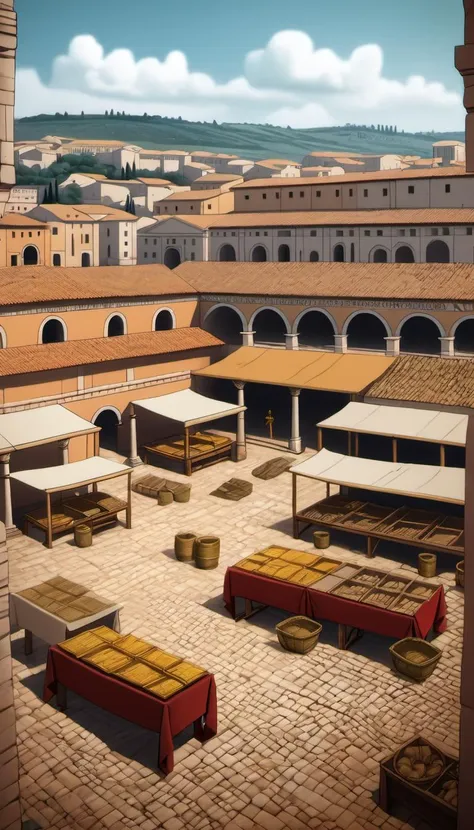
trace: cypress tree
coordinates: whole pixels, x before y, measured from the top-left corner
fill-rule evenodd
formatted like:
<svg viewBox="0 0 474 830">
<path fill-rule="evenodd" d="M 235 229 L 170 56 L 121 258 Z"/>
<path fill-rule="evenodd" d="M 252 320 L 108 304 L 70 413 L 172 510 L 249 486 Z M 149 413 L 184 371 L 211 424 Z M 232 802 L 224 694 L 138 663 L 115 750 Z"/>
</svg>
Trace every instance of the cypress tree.
<svg viewBox="0 0 474 830">
<path fill-rule="evenodd" d="M 125 206 L 125 210 L 126 212 L 130 212 L 130 198 L 129 194 L 127 194 Z"/>
<path fill-rule="evenodd" d="M 59 194 L 58 180 L 56 177 L 55 181 L 55 185 L 54 192 L 55 203 L 60 203 Z"/>
<path fill-rule="evenodd" d="M 128 181 L 132 176 L 132 171 L 129 162 L 126 163 L 125 173 L 125 177 Z"/>
<path fill-rule="evenodd" d="M 53 190 L 52 181 L 49 182 L 48 193 L 48 203 L 51 204 L 53 203 Z"/>
<path fill-rule="evenodd" d="M 136 168 L 136 164 L 134 160 L 132 167 L 132 175 L 134 179 L 136 176 L 137 169 Z"/>
<path fill-rule="evenodd" d="M 130 213 L 134 215 L 136 213 L 134 200 L 135 199 L 131 198 L 130 203 Z"/>
<path fill-rule="evenodd" d="M 123 166 L 122 165 L 121 172 L 121 179 L 124 180 L 125 178 L 125 170 Z"/>
</svg>

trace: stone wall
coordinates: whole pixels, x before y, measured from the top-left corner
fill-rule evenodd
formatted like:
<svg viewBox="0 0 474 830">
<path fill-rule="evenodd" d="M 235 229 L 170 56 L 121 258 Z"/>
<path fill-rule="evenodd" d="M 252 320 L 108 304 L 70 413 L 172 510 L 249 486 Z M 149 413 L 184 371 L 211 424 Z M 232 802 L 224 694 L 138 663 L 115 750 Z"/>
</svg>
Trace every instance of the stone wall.
<svg viewBox="0 0 474 830">
<path fill-rule="evenodd" d="M 17 41 L 17 27 L 16 14 L 13 9 L 15 0 L 0 0 L 0 216 L 4 215 L 5 205 L 8 200 L 10 191 L 15 182 L 14 155 L 13 143 L 14 139 L 14 111 L 15 89 L 15 60 Z"/>
</svg>

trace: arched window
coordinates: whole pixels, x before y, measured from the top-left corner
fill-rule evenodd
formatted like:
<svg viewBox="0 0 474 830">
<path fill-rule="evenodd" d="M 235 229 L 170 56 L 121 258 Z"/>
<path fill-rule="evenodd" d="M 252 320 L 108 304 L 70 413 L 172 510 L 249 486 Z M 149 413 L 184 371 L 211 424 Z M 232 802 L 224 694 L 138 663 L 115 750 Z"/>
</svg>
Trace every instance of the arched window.
<svg viewBox="0 0 474 830">
<path fill-rule="evenodd" d="M 279 246 L 278 253 L 278 261 L 281 262 L 289 262 L 290 260 L 290 249 L 288 245 L 287 244 L 283 244 Z"/>
<path fill-rule="evenodd" d="M 429 318 L 419 315 L 410 318 L 401 326 L 400 333 L 401 338 L 400 343 L 400 350 L 403 352 L 427 354 L 439 354 L 441 350 L 440 340 L 441 332 L 437 324 Z"/>
<path fill-rule="evenodd" d="M 387 252 L 384 248 L 379 248 L 374 251 L 373 258 L 373 262 L 376 263 L 387 263 L 388 261 L 388 257 Z"/>
<path fill-rule="evenodd" d="M 384 351 L 386 347 L 385 339 L 388 335 L 387 329 L 383 322 L 374 314 L 361 312 L 355 315 L 350 321 L 347 327 L 348 348 L 359 349 L 369 349 L 373 350 Z"/>
<path fill-rule="evenodd" d="M 466 354 L 474 354 L 474 318 L 469 318 L 469 319 L 461 321 L 456 328 L 455 333 L 454 346 L 455 352 Z"/>
<path fill-rule="evenodd" d="M 169 330 L 174 328 L 174 321 L 173 316 L 169 310 L 163 309 L 156 314 L 154 326 L 155 331 L 162 331 Z"/>
<path fill-rule="evenodd" d="M 22 255 L 23 264 L 26 266 L 30 266 L 37 265 L 39 261 L 38 251 L 36 247 L 32 245 L 29 245 L 24 248 Z"/>
<path fill-rule="evenodd" d="M 232 262 L 236 261 L 236 253 L 233 245 L 229 244 L 224 244 L 219 251 L 219 261 L 224 262 Z"/>
<path fill-rule="evenodd" d="M 117 439 L 118 427 L 121 421 L 115 409 L 109 408 L 103 408 L 93 419 L 93 423 L 101 428 L 99 435 L 99 444 L 101 448 L 113 451 L 117 451 Z"/>
<path fill-rule="evenodd" d="M 179 251 L 175 248 L 169 248 L 165 251 L 164 260 L 164 265 L 171 269 L 175 268 L 179 265 L 181 261 L 181 257 Z"/>
<path fill-rule="evenodd" d="M 111 317 L 108 322 L 107 328 L 107 332 L 106 336 L 109 337 L 122 336 L 125 332 L 124 318 L 120 315 L 116 314 Z"/>
<path fill-rule="evenodd" d="M 396 249 L 395 256 L 395 263 L 411 263 L 415 262 L 414 252 L 410 247 L 405 245 L 400 247 Z"/>
<path fill-rule="evenodd" d="M 334 247 L 333 256 L 333 261 L 336 262 L 344 262 L 345 260 L 345 255 L 344 246 L 340 244 L 339 244 Z"/>
<path fill-rule="evenodd" d="M 450 263 L 450 251 L 448 245 L 442 240 L 433 240 L 428 245 L 426 249 L 426 263 Z"/>
<path fill-rule="evenodd" d="M 64 323 L 55 317 L 46 321 L 42 327 L 41 338 L 41 342 L 44 344 L 63 342 L 66 340 Z"/>
<path fill-rule="evenodd" d="M 318 262 L 319 260 L 319 253 L 316 251 L 311 251 L 309 259 L 310 262 Z"/>
<path fill-rule="evenodd" d="M 333 347 L 335 330 L 334 326 L 330 319 L 322 312 L 316 310 L 312 310 L 303 314 L 298 323 L 297 331 L 299 336 L 298 341 L 300 347 L 320 348 Z"/>
<path fill-rule="evenodd" d="M 53 253 L 53 266 L 61 266 L 61 256 L 59 253 L 55 253 L 54 255 Z"/>
<path fill-rule="evenodd" d="M 81 258 L 81 266 L 84 267 L 89 267 L 91 263 L 90 258 L 90 253 L 86 252 L 83 252 Z"/>
<path fill-rule="evenodd" d="M 286 335 L 288 330 L 283 318 L 275 311 L 271 309 L 263 309 L 257 313 L 253 319 L 253 328 L 255 332 L 255 342 L 265 344 L 284 344 Z"/>
<path fill-rule="evenodd" d="M 242 341 L 241 332 L 246 329 L 246 325 L 243 321 L 239 313 L 233 308 L 226 306 L 222 306 L 213 309 L 204 321 L 204 328 L 226 343 L 232 345 L 241 345 Z"/>
<path fill-rule="evenodd" d="M 253 262 L 263 262 L 267 261 L 267 255 L 266 250 L 262 245 L 258 245 L 253 248 L 251 256 Z"/>
</svg>

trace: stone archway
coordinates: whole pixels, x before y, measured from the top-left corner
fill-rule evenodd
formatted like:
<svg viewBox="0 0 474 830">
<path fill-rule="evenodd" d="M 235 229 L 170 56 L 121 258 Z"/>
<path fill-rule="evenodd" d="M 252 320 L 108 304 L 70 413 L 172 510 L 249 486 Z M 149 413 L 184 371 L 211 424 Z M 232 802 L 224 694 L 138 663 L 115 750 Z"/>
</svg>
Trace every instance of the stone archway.
<svg viewBox="0 0 474 830">
<path fill-rule="evenodd" d="M 219 261 L 224 262 L 236 262 L 236 253 L 233 245 L 226 243 L 219 249 L 219 253 L 218 257 Z"/>
<path fill-rule="evenodd" d="M 171 269 L 173 269 L 180 265 L 181 261 L 181 257 L 179 251 L 175 248 L 171 247 L 166 249 L 164 256 L 164 265 Z"/>
<path fill-rule="evenodd" d="M 237 310 L 229 306 L 222 305 L 211 310 L 204 320 L 204 329 L 230 345 L 242 345 L 242 331 L 246 330 L 246 326 Z"/>
<path fill-rule="evenodd" d="M 94 416 L 93 423 L 101 428 L 99 435 L 99 447 L 113 451 L 117 451 L 118 426 L 122 422 L 114 408 L 109 408 L 105 407 Z"/>
<path fill-rule="evenodd" d="M 288 332 L 288 327 L 282 315 L 273 309 L 261 309 L 254 315 L 251 327 L 255 332 L 254 339 L 255 343 L 268 344 L 285 344 L 285 336 Z"/>
<path fill-rule="evenodd" d="M 251 258 L 253 262 L 263 262 L 267 261 L 267 253 L 265 247 L 261 245 L 256 245 L 252 251 Z"/>
<path fill-rule="evenodd" d="M 438 325 L 434 320 L 426 316 L 418 315 L 413 315 L 403 322 L 400 328 L 400 351 L 407 353 L 434 354 L 440 354 L 441 350 L 440 338 L 443 334 Z"/>
<path fill-rule="evenodd" d="M 323 348 L 334 347 L 334 336 L 336 332 L 335 326 L 329 317 L 321 311 L 313 309 L 303 313 L 298 321 L 297 329 L 299 348 Z"/>
<path fill-rule="evenodd" d="M 334 247 L 333 254 L 333 261 L 336 262 L 344 262 L 345 260 L 345 250 L 343 244 L 339 244 Z"/>
<path fill-rule="evenodd" d="M 23 249 L 22 257 L 23 265 L 28 266 L 38 265 L 39 259 L 38 249 L 32 245 L 28 245 Z"/>
<path fill-rule="evenodd" d="M 290 262 L 290 247 L 286 244 L 281 244 L 278 249 L 278 262 Z"/>
<path fill-rule="evenodd" d="M 347 339 L 348 348 L 368 350 L 385 351 L 386 347 L 385 337 L 389 336 L 390 332 L 387 326 L 379 317 L 372 313 L 366 312 L 354 313 L 346 327 Z"/>
<path fill-rule="evenodd" d="M 414 263 L 415 261 L 414 253 L 411 247 L 407 245 L 397 247 L 395 254 L 395 263 Z"/>
<path fill-rule="evenodd" d="M 450 263 L 450 251 L 446 242 L 439 240 L 434 240 L 429 243 L 426 249 L 426 263 Z"/>
</svg>

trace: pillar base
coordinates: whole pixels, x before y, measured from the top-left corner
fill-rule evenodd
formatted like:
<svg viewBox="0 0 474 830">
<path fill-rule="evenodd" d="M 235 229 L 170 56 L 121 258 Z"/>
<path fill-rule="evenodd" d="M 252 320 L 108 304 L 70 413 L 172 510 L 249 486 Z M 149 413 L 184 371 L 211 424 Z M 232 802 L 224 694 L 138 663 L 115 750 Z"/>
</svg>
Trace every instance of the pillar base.
<svg viewBox="0 0 474 830">
<path fill-rule="evenodd" d="M 441 351 L 441 356 L 446 357 L 454 357 L 455 352 L 454 345 L 454 337 L 440 337 Z"/>
<path fill-rule="evenodd" d="M 386 355 L 394 357 L 399 356 L 400 352 L 400 345 L 401 337 L 399 336 L 384 337 L 386 344 Z"/>
<path fill-rule="evenodd" d="M 302 439 L 300 438 L 290 438 L 289 443 L 289 450 L 294 453 L 299 454 L 303 451 L 302 444 Z"/>
<path fill-rule="evenodd" d="M 241 331 L 242 341 L 242 346 L 254 346 L 254 339 L 255 331 L 243 331 L 242 333 Z"/>
<path fill-rule="evenodd" d="M 5 530 L 6 538 L 11 538 L 16 537 L 22 535 L 22 533 L 20 529 L 15 525 L 13 525 L 5 527 Z"/>
<path fill-rule="evenodd" d="M 335 353 L 339 353 L 341 354 L 346 353 L 348 348 L 347 341 L 347 335 L 334 335 L 334 349 Z"/>
<path fill-rule="evenodd" d="M 236 443 L 235 447 L 234 456 L 236 462 L 238 462 L 246 460 L 247 456 L 247 451 L 246 446 L 238 445 Z"/>
<path fill-rule="evenodd" d="M 285 334 L 285 341 L 286 349 L 291 350 L 299 350 L 298 334 Z"/>
<path fill-rule="evenodd" d="M 126 459 L 124 463 L 128 466 L 133 468 L 142 465 L 143 463 L 142 459 L 138 456 L 134 456 L 136 457 L 131 457 Z"/>
</svg>

